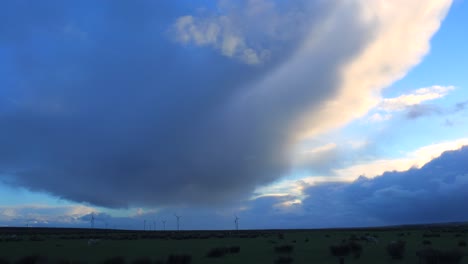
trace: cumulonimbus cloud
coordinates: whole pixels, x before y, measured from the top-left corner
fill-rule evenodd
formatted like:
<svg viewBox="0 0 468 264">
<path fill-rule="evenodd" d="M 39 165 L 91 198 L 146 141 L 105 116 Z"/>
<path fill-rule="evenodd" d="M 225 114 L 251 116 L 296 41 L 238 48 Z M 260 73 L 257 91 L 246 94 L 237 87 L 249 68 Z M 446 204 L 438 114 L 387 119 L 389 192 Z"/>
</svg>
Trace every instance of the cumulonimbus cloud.
<svg viewBox="0 0 468 264">
<path fill-rule="evenodd" d="M 298 1 L 303 7 L 294 20 L 286 19 L 292 3 L 260 9 L 267 18 L 275 19 L 273 30 L 281 30 L 291 21 L 298 23 L 297 27 L 287 27 L 292 33 L 285 36 L 252 33 L 241 21 L 251 13 L 243 10 L 248 5 L 241 4 L 224 15 L 230 17 L 230 26 L 244 39 L 245 47 L 257 50 L 268 49 L 270 58 L 253 67 L 235 55 L 234 59 L 219 54 L 218 42 L 196 40 L 194 31 L 189 31 L 185 46 L 174 40 L 174 26 L 187 16 L 193 16 L 194 30 L 198 30 L 202 21 L 219 21 L 215 15 L 190 14 L 179 1 L 161 2 L 141 1 L 137 4 L 121 1 L 85 2 L 84 6 L 100 5 L 96 12 L 88 16 L 76 11 L 79 6 L 69 3 L 58 4 L 54 1 L 42 1 L 39 8 L 12 2 L 3 2 L 0 14 L 0 24 L 17 26 L 0 28 L 0 46 L 9 52 L 1 68 L 8 68 L 11 74 L 2 79 L 2 105 L 0 112 L 0 166 L 3 182 L 49 193 L 66 199 L 109 207 L 148 206 L 188 204 L 222 204 L 248 197 L 256 187 L 276 180 L 286 172 L 290 164 L 290 155 L 299 140 L 339 126 L 360 115 L 372 106 L 372 94 L 402 76 L 427 53 L 429 40 L 436 31 L 452 1 L 362 1 L 355 0 L 346 2 Z M 248 25 L 258 24 L 262 30 L 265 24 L 262 17 L 250 16 Z M 59 8 L 61 15 L 49 16 Z M 211 43 L 204 48 L 196 45 Z"/>
</svg>

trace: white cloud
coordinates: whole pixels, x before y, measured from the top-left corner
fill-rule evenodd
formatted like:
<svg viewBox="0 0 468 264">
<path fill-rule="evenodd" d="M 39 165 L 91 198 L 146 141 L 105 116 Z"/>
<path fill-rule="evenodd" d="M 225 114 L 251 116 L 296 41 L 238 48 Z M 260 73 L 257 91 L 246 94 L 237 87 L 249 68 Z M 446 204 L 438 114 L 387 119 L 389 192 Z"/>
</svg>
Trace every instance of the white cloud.
<svg viewBox="0 0 468 264">
<path fill-rule="evenodd" d="M 393 98 L 387 98 L 383 99 L 378 108 L 384 111 L 390 112 L 395 111 L 400 111 L 405 109 L 409 106 L 412 106 L 420 104 L 426 101 L 437 99 L 446 96 L 448 92 L 454 89 L 454 86 L 440 86 L 436 85 L 431 87 L 421 88 L 416 90 L 412 93 L 403 95 Z"/>
<path fill-rule="evenodd" d="M 375 113 L 369 117 L 369 121 L 374 122 L 380 122 L 389 120 L 393 117 L 392 116 L 391 114 Z"/>
<path fill-rule="evenodd" d="M 348 141 L 347 143 L 351 148 L 357 150 L 355 149 L 360 149 L 366 147 L 364 146 L 368 146 L 370 142 L 366 140 L 350 140 L 352 141 Z"/>
<path fill-rule="evenodd" d="M 393 117 L 393 112 L 409 110 L 408 115 L 410 116 L 417 116 L 421 115 L 425 112 L 439 112 L 438 108 L 423 105 L 424 102 L 445 97 L 450 92 L 456 88 L 453 86 L 445 86 L 435 85 L 430 87 L 420 88 L 410 93 L 405 94 L 392 98 L 385 98 L 381 99 L 380 103 L 375 107 L 375 111 L 371 111 L 371 115 L 366 119 L 371 122 L 381 122 L 389 120 Z"/>
</svg>

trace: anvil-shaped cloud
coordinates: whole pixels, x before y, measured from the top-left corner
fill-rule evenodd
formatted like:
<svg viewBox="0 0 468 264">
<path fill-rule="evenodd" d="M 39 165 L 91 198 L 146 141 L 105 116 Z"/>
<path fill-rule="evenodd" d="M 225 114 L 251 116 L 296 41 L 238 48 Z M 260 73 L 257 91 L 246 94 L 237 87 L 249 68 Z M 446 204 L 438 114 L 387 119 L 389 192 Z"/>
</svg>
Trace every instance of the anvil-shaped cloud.
<svg viewBox="0 0 468 264">
<path fill-rule="evenodd" d="M 377 103 L 380 90 L 402 76 L 427 53 L 431 36 L 436 32 L 451 3 L 447 0 L 305 1 L 228 0 L 197 6 L 181 1 L 81 1 L 77 2 L 49 1 L 9 1 L 0 4 L 0 55 L 5 55 L 0 65 L 1 78 L 0 131 L 0 168 L 3 182 L 55 195 L 66 199 L 108 207 L 151 206 L 193 204 L 216 205 L 248 197 L 256 187 L 269 183 L 284 175 L 291 163 L 291 154 L 302 140 L 337 127 L 364 114 Z"/>
</svg>

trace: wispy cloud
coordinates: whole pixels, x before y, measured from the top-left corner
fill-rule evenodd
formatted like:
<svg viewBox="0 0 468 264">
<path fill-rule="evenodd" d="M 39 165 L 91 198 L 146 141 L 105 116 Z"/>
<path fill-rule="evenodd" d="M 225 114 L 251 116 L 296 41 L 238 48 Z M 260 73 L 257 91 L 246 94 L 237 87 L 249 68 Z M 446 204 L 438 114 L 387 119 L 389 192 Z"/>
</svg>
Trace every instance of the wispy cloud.
<svg viewBox="0 0 468 264">
<path fill-rule="evenodd" d="M 377 109 L 388 112 L 401 111 L 407 109 L 408 107 L 420 105 L 424 102 L 441 98 L 447 95 L 451 91 L 456 88 L 453 86 L 440 86 L 436 85 L 431 87 L 421 88 L 416 90 L 412 93 L 406 94 L 393 98 L 384 98 L 380 104 Z"/>
<path fill-rule="evenodd" d="M 442 98 L 455 89 L 455 86 L 443 86 L 435 85 L 433 86 L 418 89 L 411 93 L 404 94 L 393 98 L 385 98 L 377 105 L 368 118 L 369 121 L 374 122 L 381 122 L 389 120 L 393 117 L 396 112 L 404 112 L 407 119 L 414 119 L 433 114 L 439 114 L 444 111 L 436 105 L 426 103 L 426 102 Z"/>
<path fill-rule="evenodd" d="M 194 44 L 200 46 L 211 46 L 225 56 L 235 58 L 248 64 L 259 64 L 268 60 L 272 52 L 276 51 L 279 47 L 292 38 L 296 38 L 305 33 L 304 23 L 310 10 L 306 9 L 310 6 L 303 1 L 296 1 L 292 4 L 281 5 L 275 2 L 263 0 L 248 1 L 244 0 L 236 1 L 227 0 L 217 2 L 217 11 L 211 14 L 189 15 L 179 17 L 173 25 L 173 33 L 176 40 L 185 44 Z"/>
</svg>

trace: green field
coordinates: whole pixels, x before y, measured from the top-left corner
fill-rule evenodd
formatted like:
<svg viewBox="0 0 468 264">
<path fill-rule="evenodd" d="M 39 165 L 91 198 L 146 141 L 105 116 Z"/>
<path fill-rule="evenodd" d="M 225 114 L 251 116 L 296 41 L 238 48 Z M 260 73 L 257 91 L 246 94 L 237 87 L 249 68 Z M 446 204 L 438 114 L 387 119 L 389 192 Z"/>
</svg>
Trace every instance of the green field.
<svg viewBox="0 0 468 264">
<path fill-rule="evenodd" d="M 112 257 L 121 256 L 129 264 L 142 257 L 147 257 L 154 262 L 165 263 L 170 254 L 185 254 L 191 256 L 191 263 L 275 263 L 280 256 L 292 258 L 292 263 L 339 263 L 339 259 L 330 253 L 330 245 L 339 244 L 354 237 L 362 247 L 362 253 L 358 259 L 351 254 L 345 257 L 344 263 L 420 263 L 416 253 L 420 249 L 431 247 L 435 249 L 446 250 L 458 249 L 465 256 L 468 252 L 467 247 L 460 246 L 458 242 L 467 240 L 468 226 L 434 226 L 426 227 L 418 226 L 399 228 L 320 230 L 252 230 L 230 231 L 183 231 L 179 232 L 102 230 L 74 229 L 0 228 L 0 256 L 5 262 L 14 263 L 29 255 L 39 255 L 48 258 L 44 263 L 101 263 Z M 387 244 L 400 239 L 406 243 L 403 259 L 397 260 L 391 258 L 387 251 Z M 207 258 L 207 254 L 212 248 L 240 246 L 240 253 L 230 253 L 218 258 Z M 282 245 L 293 245 L 293 250 L 289 253 L 277 253 L 274 248 Z M 378 237 L 378 244 L 358 240 L 359 238 L 370 235 Z M 98 244 L 89 246 L 87 241 L 92 238 L 100 240 Z M 464 256 L 460 263 L 468 263 L 468 257 Z M 430 245 L 422 245 L 425 240 L 430 241 Z"/>
</svg>

